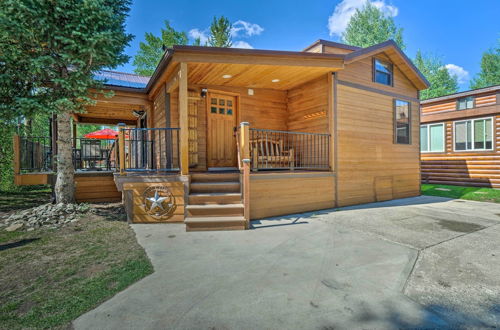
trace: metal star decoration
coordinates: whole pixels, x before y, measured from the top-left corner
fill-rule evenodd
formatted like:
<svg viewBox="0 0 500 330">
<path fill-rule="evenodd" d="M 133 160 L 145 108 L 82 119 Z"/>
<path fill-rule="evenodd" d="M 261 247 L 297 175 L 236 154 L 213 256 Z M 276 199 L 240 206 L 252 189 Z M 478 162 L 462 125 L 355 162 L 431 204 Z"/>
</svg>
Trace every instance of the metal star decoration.
<svg viewBox="0 0 500 330">
<path fill-rule="evenodd" d="M 164 211 L 165 209 L 164 210 L 162 203 L 169 197 L 160 197 L 158 191 L 155 191 L 155 195 L 153 197 L 147 198 L 152 204 L 151 203 L 150 211 L 152 212 L 157 208 L 159 208 Z"/>
</svg>

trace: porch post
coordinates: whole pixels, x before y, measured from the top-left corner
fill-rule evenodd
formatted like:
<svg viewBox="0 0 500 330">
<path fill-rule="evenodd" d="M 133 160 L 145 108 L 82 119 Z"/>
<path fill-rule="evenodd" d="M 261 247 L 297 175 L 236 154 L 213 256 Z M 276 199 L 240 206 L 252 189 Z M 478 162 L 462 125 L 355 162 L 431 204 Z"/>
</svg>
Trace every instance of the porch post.
<svg viewBox="0 0 500 330">
<path fill-rule="evenodd" d="M 119 165 L 119 169 L 120 175 L 123 175 L 125 171 L 125 133 L 123 129 L 125 128 L 125 124 L 121 123 L 118 124 L 119 129 L 118 140 L 118 149 Z"/>
<path fill-rule="evenodd" d="M 189 175 L 189 144 L 188 109 L 188 70 L 187 63 L 181 61 L 180 65 L 180 69 L 179 73 L 180 77 L 179 84 L 179 105 L 180 139 L 180 161 L 181 175 Z"/>
<path fill-rule="evenodd" d="M 242 122 L 240 125 L 240 141 L 241 155 L 243 170 L 243 191 L 244 217 L 246 221 L 246 228 L 249 229 L 250 219 L 250 147 L 249 122 Z"/>
<path fill-rule="evenodd" d="M 335 94 L 334 85 L 334 73 L 329 72 L 328 75 L 328 107 L 327 111 L 328 115 L 328 133 L 330 134 L 329 141 L 329 166 L 332 171 L 336 171 L 334 164 L 334 144 L 335 128 L 334 121 L 336 121 L 334 107 L 334 102 L 337 102 L 334 98 L 334 92 Z"/>
</svg>

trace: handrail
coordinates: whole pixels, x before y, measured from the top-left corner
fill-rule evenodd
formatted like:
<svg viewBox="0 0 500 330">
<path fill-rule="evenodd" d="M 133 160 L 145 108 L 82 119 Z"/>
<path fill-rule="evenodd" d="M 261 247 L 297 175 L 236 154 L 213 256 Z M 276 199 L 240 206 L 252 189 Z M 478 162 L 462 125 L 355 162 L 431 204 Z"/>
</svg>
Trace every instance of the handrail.
<svg viewBox="0 0 500 330">
<path fill-rule="evenodd" d="M 285 169 L 292 170 L 296 169 L 319 170 L 330 170 L 329 160 L 330 148 L 330 134 L 326 133 L 315 133 L 277 130 L 250 128 L 250 133 L 249 142 L 251 146 L 250 152 L 251 156 L 251 167 L 253 171 L 265 169 Z"/>
<path fill-rule="evenodd" d="M 128 128 L 120 127 L 119 136 L 119 145 L 120 173 L 131 172 L 180 172 L 180 167 L 179 140 L 180 128 Z"/>
</svg>

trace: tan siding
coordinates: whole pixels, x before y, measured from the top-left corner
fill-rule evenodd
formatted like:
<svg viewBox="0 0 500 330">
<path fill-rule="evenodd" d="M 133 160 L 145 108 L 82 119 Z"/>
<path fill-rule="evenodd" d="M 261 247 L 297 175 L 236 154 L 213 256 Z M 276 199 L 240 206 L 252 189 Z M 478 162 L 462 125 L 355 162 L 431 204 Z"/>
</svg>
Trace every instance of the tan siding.
<svg viewBox="0 0 500 330">
<path fill-rule="evenodd" d="M 378 89 L 407 96 L 408 97 L 417 98 L 418 96 L 417 90 L 413 85 L 399 69 L 395 64 L 394 69 L 394 86 L 388 86 L 378 83 L 373 82 L 373 72 L 372 70 L 373 66 L 372 59 L 371 57 L 346 65 L 344 70 L 339 71 L 337 79 L 351 82 Z M 388 61 L 387 57 L 379 54 L 378 58 Z"/>
<path fill-rule="evenodd" d="M 288 117 L 287 126 L 290 131 L 296 131 L 318 133 L 328 133 L 328 124 L 327 120 L 328 110 L 328 83 L 326 74 L 324 77 L 305 84 L 301 86 L 288 91 Z"/>
<path fill-rule="evenodd" d="M 394 144 L 393 114 L 393 97 L 342 85 L 338 85 L 338 192 L 338 202 L 340 206 L 371 202 L 394 198 L 400 198 L 420 195 L 419 152 L 419 110 L 417 102 L 411 102 L 411 125 L 412 141 L 410 145 Z M 404 91 L 400 90 L 400 94 L 412 95 L 416 90 L 408 86 L 408 90 Z"/>
<path fill-rule="evenodd" d="M 308 176 L 296 177 L 301 175 L 299 174 L 289 173 L 275 174 L 251 174 L 250 195 L 250 218 L 254 219 L 323 209 L 335 207 L 335 199 L 334 178 L 331 173 L 326 173 L 322 174 L 318 173 Z"/>
</svg>

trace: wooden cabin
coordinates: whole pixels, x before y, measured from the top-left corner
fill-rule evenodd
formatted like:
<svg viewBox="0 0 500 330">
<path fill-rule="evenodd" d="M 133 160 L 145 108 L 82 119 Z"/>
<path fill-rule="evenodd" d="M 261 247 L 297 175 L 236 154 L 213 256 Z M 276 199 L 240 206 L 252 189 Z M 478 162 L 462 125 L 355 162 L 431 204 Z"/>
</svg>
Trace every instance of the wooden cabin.
<svg viewBox="0 0 500 330">
<path fill-rule="evenodd" d="M 116 92 L 112 98 L 101 97 L 86 113 L 75 116 L 76 122 L 121 123 L 120 135 L 116 141 L 116 169 L 109 173 L 122 196 L 130 222 L 185 222 L 187 230 L 248 229 L 250 220 L 254 219 L 420 195 L 419 130 L 419 91 L 428 87 L 428 82 L 392 40 L 367 48 L 360 48 L 322 40 L 318 40 L 301 52 L 185 46 L 176 46 L 166 51 L 152 77 L 148 78 L 113 72 L 103 72 L 107 88 Z M 96 188 L 101 179 L 89 173 L 84 186 Z M 18 180 L 25 174 L 19 171 Z M 77 191 L 83 186 L 77 182 Z"/>
<path fill-rule="evenodd" d="M 500 188 L 500 85 L 498 85 L 429 99 L 421 102 L 421 152 L 422 182 L 429 183 Z"/>
</svg>

